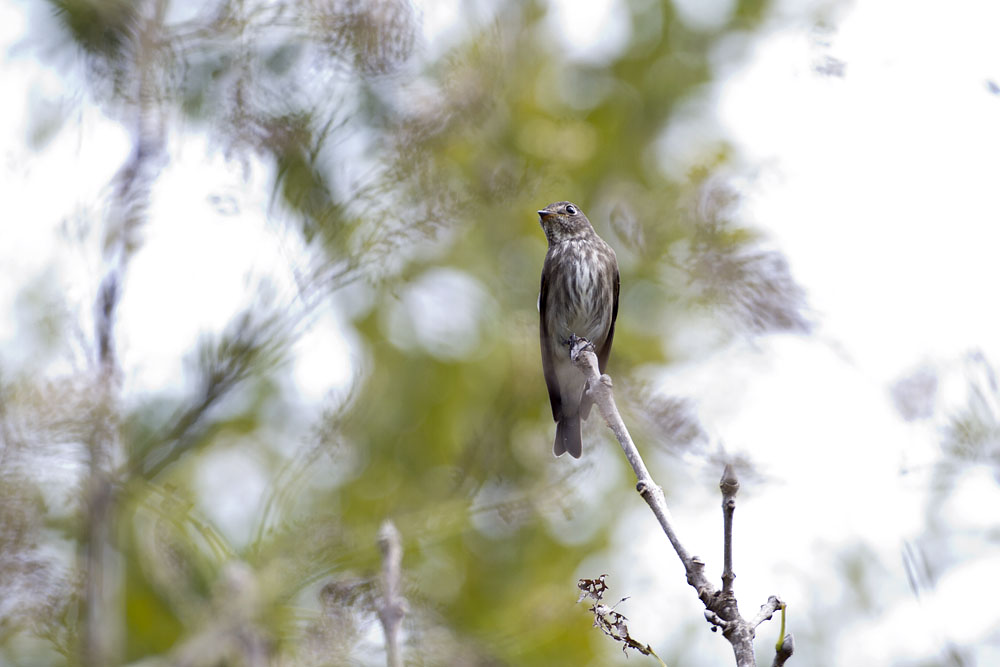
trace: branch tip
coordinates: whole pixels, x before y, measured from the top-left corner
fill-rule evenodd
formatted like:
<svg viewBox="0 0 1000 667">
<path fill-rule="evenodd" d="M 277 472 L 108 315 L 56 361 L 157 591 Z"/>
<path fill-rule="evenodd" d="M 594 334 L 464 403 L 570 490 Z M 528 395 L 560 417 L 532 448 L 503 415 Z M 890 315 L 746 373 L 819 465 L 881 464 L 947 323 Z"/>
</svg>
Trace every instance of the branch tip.
<svg viewBox="0 0 1000 667">
<path fill-rule="evenodd" d="M 726 463 L 724 470 L 723 475 L 720 481 L 720 488 L 725 498 L 735 497 L 738 492 L 740 485 L 738 477 L 732 464 Z"/>
<path fill-rule="evenodd" d="M 776 611 L 782 610 L 782 622 L 784 622 L 784 614 L 785 604 L 778 596 L 770 595 L 766 603 L 764 603 L 760 608 L 757 614 L 751 621 L 751 627 L 755 628 L 765 621 L 770 620 Z M 782 624 L 782 632 L 784 627 Z"/>
<path fill-rule="evenodd" d="M 785 635 L 780 645 L 776 647 L 776 651 L 774 659 L 772 663 L 772 667 L 782 667 L 786 662 L 794 653 L 794 640 L 793 635 L 790 633 Z"/>
</svg>

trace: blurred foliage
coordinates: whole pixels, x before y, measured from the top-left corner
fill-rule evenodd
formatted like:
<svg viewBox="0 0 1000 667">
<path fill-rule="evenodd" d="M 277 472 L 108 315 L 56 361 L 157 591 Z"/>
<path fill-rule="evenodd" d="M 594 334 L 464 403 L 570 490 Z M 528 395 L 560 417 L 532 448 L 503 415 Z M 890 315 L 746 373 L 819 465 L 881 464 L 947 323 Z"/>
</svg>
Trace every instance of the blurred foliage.
<svg viewBox="0 0 1000 667">
<path fill-rule="evenodd" d="M 925 362 L 891 386 L 891 397 L 901 416 L 908 421 L 934 423 L 939 450 L 926 471 L 906 471 L 926 473 L 930 489 L 924 508 L 925 522 L 923 529 L 902 546 L 902 560 L 910 588 L 916 598 L 930 599 L 947 575 L 977 568 L 997 551 L 1000 535 L 989 513 L 955 511 L 955 503 L 975 497 L 977 506 L 989 506 L 1000 488 L 1000 389 L 995 366 L 981 350 L 971 350 L 957 363 L 942 364 L 937 368 Z M 935 656 L 917 664 L 954 665 L 975 664 L 976 643 L 967 638 L 947 640 Z M 958 405 L 950 405 L 941 388 L 952 382 L 963 387 L 964 393 Z M 994 632 L 983 644 L 997 644 Z"/>
<path fill-rule="evenodd" d="M 968 357 L 967 362 L 969 376 L 967 405 L 952 416 L 944 434 L 944 445 L 949 459 L 958 467 L 973 464 L 988 464 L 993 470 L 994 474 L 1000 481 L 1000 387 L 994 367 L 981 352 L 973 352 Z M 941 475 L 946 479 L 951 476 L 943 469 Z"/>
<path fill-rule="evenodd" d="M 546 245 L 533 212 L 553 200 L 574 199 L 618 251 L 622 274 L 622 305 L 610 373 L 623 381 L 622 406 L 636 416 L 636 437 L 666 452 L 704 448 L 707 441 L 690 405 L 628 384 L 631 370 L 671 362 L 670 333 L 688 322 L 715 328 L 710 338 L 808 330 L 804 298 L 783 260 L 739 219 L 735 192 L 721 183 L 736 160 L 722 138 L 708 143 L 682 183 L 665 175 L 658 146 L 680 104 L 704 94 L 725 58 L 738 59 L 768 12 L 768 2 L 737 0 L 726 23 L 712 30 L 687 27 L 669 2 L 623 1 L 631 36 L 617 53 L 601 61 L 568 58 L 541 2 L 495 2 L 488 22 L 463 21 L 464 35 L 440 54 L 421 42 L 420 13 L 405 0 L 216 1 L 49 0 L 54 20 L 44 37 L 86 63 L 86 83 L 94 100 L 133 132 L 133 152 L 116 178 L 105 224 L 105 260 L 117 260 L 103 282 L 96 347 L 113 346 L 114 302 L 128 286 L 127 261 L 143 241 L 141 232 L 171 132 L 204 132 L 231 160 L 273 168 L 272 208 L 294 222 L 314 258 L 300 285 L 305 312 L 266 305 L 238 317 L 226 332 L 195 345 L 187 396 L 117 397 L 115 376 L 79 367 L 58 383 L 0 376 L 4 505 L 0 511 L 0 663 L 85 663 L 86 588 L 80 582 L 96 516 L 85 492 L 75 488 L 65 512 L 22 471 L 61 456 L 79 462 L 74 482 L 86 490 L 96 414 L 109 414 L 120 451 L 110 457 L 114 557 L 119 578 L 105 583 L 120 600 L 117 617 L 102 618 L 123 660 L 147 665 L 378 664 L 384 660 L 372 635 L 378 596 L 376 530 L 386 517 L 394 520 L 404 537 L 405 647 L 407 665 L 602 664 L 613 651 L 574 602 L 575 568 L 587 556 L 607 547 L 620 502 L 633 495 L 627 483 L 599 503 L 579 502 L 593 457 L 578 466 L 550 457 L 552 426 L 537 353 L 537 281 Z M 353 325 L 366 354 L 350 396 L 332 402 L 324 417 L 296 444 L 296 412 L 281 370 L 298 333 L 337 290 L 360 285 L 365 304 L 353 310 Z M 233 450 L 271 475 L 251 540 L 236 544 L 203 511 L 229 490 L 199 487 L 197 472 Z M 43 547 L 46 542 L 76 556 L 75 567 Z M 587 432 L 585 448 L 595 450 L 601 428 Z M 112 348 L 86 357 L 116 363 Z"/>
</svg>

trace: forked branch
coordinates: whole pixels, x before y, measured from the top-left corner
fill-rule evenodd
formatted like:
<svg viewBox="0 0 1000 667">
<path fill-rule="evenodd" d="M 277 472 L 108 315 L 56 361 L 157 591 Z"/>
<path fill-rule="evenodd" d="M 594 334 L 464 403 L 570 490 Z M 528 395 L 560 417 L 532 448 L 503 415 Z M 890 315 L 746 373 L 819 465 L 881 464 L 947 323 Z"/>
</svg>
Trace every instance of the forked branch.
<svg viewBox="0 0 1000 667">
<path fill-rule="evenodd" d="M 599 373 L 598 362 L 593 346 L 587 340 L 574 337 L 570 344 L 570 358 L 586 377 L 589 393 L 605 421 L 614 434 L 637 478 L 636 489 L 649 506 L 685 568 L 687 581 L 695 590 L 706 608 L 705 616 L 714 631 L 719 628 L 733 647 L 737 667 L 755 667 L 753 644 L 756 627 L 778 610 L 784 610 L 784 602 L 772 595 L 754 619 L 747 621 L 740 616 L 733 588 L 734 575 L 732 564 L 732 522 L 739 482 L 734 470 L 727 465 L 720 483 L 723 498 L 724 534 L 724 554 L 723 585 L 721 590 L 712 585 L 705 574 L 705 564 L 697 557 L 689 554 L 678 537 L 662 490 L 651 477 L 621 417 L 614 400 L 611 377 Z M 791 654 L 794 644 L 789 634 L 778 645 L 774 664 L 783 664 Z"/>
</svg>

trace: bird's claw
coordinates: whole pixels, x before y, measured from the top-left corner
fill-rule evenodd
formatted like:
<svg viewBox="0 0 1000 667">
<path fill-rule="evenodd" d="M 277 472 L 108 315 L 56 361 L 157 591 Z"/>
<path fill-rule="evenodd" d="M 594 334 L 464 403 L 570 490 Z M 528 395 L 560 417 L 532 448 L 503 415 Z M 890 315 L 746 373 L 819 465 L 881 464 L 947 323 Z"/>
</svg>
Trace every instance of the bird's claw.
<svg viewBox="0 0 1000 667">
<path fill-rule="evenodd" d="M 586 350 L 596 353 L 596 348 L 590 341 L 575 334 L 571 334 L 569 338 L 563 342 L 570 349 L 571 353 L 575 350 L 580 351 Z"/>
</svg>

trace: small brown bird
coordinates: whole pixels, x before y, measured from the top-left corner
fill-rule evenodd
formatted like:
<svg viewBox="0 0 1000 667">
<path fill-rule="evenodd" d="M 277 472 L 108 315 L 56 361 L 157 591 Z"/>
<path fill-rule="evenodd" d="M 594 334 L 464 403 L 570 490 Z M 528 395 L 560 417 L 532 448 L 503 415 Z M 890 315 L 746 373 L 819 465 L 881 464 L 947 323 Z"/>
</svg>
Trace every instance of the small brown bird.
<svg viewBox="0 0 1000 667">
<path fill-rule="evenodd" d="M 562 200 L 537 211 L 549 245 L 543 266 L 539 298 L 541 357 L 553 415 L 557 426 L 553 452 L 557 456 L 565 452 L 578 459 L 582 454 L 581 421 L 589 415 L 592 402 L 585 394 L 585 377 L 571 362 L 568 350 L 571 335 L 587 339 L 597 350 L 600 372 L 604 372 L 612 345 L 619 298 L 619 272 L 614 250 L 598 236 L 588 219 L 576 205 Z"/>
</svg>

